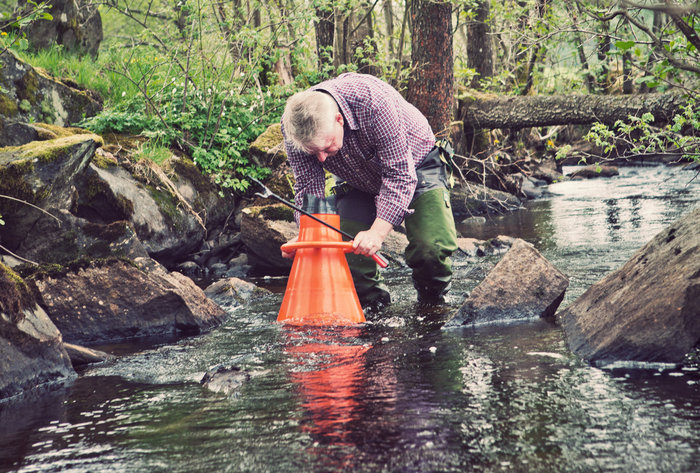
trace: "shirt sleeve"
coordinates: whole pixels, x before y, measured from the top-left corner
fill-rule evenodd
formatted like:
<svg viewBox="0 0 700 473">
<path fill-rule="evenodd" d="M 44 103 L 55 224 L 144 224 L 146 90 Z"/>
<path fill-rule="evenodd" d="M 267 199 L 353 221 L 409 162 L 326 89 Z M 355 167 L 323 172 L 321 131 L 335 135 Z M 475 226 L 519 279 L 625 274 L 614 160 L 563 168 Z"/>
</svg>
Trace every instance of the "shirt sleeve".
<svg viewBox="0 0 700 473">
<path fill-rule="evenodd" d="M 372 130 L 375 139 L 377 156 L 381 164 L 382 182 L 380 191 L 375 200 L 378 217 L 394 225 L 399 225 L 412 211 L 408 208 L 416 188 L 417 182 L 415 167 L 409 147 L 407 136 L 407 131 L 400 120 L 398 107 L 388 101 L 381 104 L 375 111 L 372 121 Z"/>
<path fill-rule="evenodd" d="M 320 198 L 325 198 L 325 174 L 318 160 L 314 157 L 295 148 L 285 135 L 284 144 L 290 166 L 295 178 L 294 190 L 295 196 L 294 195 L 295 204 L 299 207 L 303 207 L 303 197 L 308 193 Z M 295 210 L 295 220 L 299 224 L 300 213 Z M 284 128 L 282 128 L 283 135 L 284 137 Z"/>
</svg>

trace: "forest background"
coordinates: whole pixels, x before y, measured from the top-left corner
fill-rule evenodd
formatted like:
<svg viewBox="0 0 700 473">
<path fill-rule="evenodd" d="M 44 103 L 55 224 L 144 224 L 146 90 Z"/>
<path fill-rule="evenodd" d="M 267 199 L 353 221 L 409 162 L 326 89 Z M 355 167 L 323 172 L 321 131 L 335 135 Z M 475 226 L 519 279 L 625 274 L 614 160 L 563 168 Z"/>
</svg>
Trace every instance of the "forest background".
<svg viewBox="0 0 700 473">
<path fill-rule="evenodd" d="M 347 70 L 373 74 L 392 84 L 427 116 L 437 135 L 469 142 L 458 148 L 461 166 L 468 168 L 471 162 L 517 162 L 548 157 L 588 159 L 592 153 L 571 146 L 579 138 L 590 143 L 601 157 L 664 155 L 679 159 L 700 159 L 700 107 L 695 103 L 700 89 L 700 3 L 669 0 L 608 1 L 594 0 L 456 0 L 448 2 L 423 0 L 231 0 L 107 0 L 103 2 L 78 0 L 76 5 L 85 18 L 99 16 L 103 38 L 96 52 L 54 44 L 38 47 L 35 25 L 52 20 L 50 2 L 0 0 L 0 51 L 10 49 L 31 64 L 100 94 L 104 104 L 103 112 L 78 124 L 97 133 L 125 133 L 146 136 L 134 158 L 161 162 L 176 152 L 189 156 L 220 185 L 242 193 L 250 184 L 246 177 L 264 178 L 270 171 L 249 156 L 248 145 L 270 125 L 279 121 L 287 96 Z M 671 118 L 661 121 L 648 110 L 616 120 L 598 121 L 593 115 L 585 126 L 563 122 L 539 127 L 513 123 L 484 130 L 464 121 L 460 104 L 483 97 L 643 96 L 662 93 L 684 97 Z"/>
</svg>

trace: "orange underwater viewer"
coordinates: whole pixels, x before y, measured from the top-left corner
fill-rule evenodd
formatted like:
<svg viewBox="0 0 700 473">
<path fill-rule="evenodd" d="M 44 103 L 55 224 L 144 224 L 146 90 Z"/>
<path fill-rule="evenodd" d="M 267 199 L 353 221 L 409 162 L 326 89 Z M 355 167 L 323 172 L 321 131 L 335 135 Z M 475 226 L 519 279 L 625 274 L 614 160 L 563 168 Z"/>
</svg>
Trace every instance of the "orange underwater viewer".
<svg viewBox="0 0 700 473">
<path fill-rule="evenodd" d="M 341 234 L 305 215 L 300 215 L 298 240 L 281 246 L 284 252 L 296 251 L 277 321 L 299 325 L 347 325 L 365 322 L 365 317 L 354 286 L 352 277 L 344 253 L 353 251 L 352 242 L 342 240 Z M 304 199 L 303 209 L 337 229 L 340 225 L 340 218 L 336 211 L 334 195 L 324 200 L 307 194 Z"/>
</svg>

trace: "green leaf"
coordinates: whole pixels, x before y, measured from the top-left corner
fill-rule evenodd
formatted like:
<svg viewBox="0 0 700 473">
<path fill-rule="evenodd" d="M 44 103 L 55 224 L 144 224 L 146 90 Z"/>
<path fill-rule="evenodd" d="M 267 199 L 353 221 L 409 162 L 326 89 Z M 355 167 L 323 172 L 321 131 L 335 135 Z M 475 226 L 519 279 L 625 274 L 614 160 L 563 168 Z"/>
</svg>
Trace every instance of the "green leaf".
<svg viewBox="0 0 700 473">
<path fill-rule="evenodd" d="M 29 43 L 27 39 L 25 38 L 21 38 L 19 41 L 19 46 L 21 50 L 27 50 L 29 47 Z"/>
<path fill-rule="evenodd" d="M 46 12 L 42 15 L 42 18 L 46 20 L 51 21 L 53 20 L 53 16 L 50 13 Z"/>
<path fill-rule="evenodd" d="M 621 50 L 624 51 L 628 50 L 633 47 L 636 43 L 633 41 L 616 41 L 615 44 L 616 48 Z"/>
</svg>

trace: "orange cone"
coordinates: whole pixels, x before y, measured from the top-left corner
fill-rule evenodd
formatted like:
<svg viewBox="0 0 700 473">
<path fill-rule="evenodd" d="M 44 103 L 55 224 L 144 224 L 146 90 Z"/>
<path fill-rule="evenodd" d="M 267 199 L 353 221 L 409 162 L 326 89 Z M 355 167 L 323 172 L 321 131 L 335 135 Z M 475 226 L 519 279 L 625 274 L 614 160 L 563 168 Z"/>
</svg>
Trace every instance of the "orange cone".
<svg viewBox="0 0 700 473">
<path fill-rule="evenodd" d="M 303 325 L 346 325 L 365 322 L 365 318 L 353 282 L 344 253 L 352 251 L 352 242 L 343 242 L 340 234 L 303 214 L 300 219 L 299 236 L 297 242 L 285 244 L 281 247 L 286 250 L 296 249 L 294 260 L 277 320 L 288 324 Z M 312 214 L 337 228 L 340 223 L 340 217 L 336 214 Z"/>
</svg>

